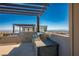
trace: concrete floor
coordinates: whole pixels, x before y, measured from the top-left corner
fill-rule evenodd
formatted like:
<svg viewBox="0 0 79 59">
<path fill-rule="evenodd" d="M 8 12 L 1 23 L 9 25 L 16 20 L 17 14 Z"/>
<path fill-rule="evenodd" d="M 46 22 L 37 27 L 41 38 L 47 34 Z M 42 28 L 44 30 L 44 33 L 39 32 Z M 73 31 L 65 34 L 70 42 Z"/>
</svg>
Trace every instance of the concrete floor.
<svg viewBox="0 0 79 59">
<path fill-rule="evenodd" d="M 0 55 L 5 55 L 5 56 L 35 56 L 35 51 L 34 49 L 32 43 L 29 43 L 27 42 L 27 43 L 16 44 L 16 45 L 6 45 L 6 46 L 0 46 L 0 48 L 2 48 L 2 49 L 0 49 L 0 51 L 2 51 L 2 52 L 0 52 Z M 2 48 L 3 47 L 3 48 Z"/>
</svg>

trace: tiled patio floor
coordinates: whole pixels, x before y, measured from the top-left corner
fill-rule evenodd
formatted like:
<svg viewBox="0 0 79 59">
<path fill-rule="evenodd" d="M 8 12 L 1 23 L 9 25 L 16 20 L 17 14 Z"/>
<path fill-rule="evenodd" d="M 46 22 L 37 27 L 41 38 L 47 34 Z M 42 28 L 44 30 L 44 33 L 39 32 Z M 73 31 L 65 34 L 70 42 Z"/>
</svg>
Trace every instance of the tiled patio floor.
<svg viewBox="0 0 79 59">
<path fill-rule="evenodd" d="M 0 52 L 1 50 L 0 55 L 15 56 L 35 56 L 35 51 L 33 47 L 32 43 L 20 43 L 22 44 L 9 45 L 4 45 L 0 46 Z"/>
</svg>

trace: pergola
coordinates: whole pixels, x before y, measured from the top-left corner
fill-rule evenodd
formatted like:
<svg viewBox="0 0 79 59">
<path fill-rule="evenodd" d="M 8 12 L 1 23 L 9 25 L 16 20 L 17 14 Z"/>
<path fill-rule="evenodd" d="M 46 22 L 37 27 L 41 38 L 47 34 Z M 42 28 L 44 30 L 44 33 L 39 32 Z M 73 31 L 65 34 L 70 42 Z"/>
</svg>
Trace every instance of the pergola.
<svg viewBox="0 0 79 59">
<path fill-rule="evenodd" d="M 25 15 L 36 16 L 37 18 L 37 32 L 39 32 L 39 23 L 40 17 L 45 11 L 47 9 L 48 3 L 0 3 L 0 13 L 9 14 L 18 14 Z"/>
</svg>

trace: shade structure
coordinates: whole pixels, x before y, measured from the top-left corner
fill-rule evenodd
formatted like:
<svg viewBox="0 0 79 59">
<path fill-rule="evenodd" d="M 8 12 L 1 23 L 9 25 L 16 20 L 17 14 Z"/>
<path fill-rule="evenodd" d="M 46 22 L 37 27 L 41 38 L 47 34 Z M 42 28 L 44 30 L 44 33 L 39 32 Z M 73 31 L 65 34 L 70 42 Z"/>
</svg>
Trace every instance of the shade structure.
<svg viewBox="0 0 79 59">
<path fill-rule="evenodd" d="M 21 27 L 32 26 L 33 28 L 33 32 L 34 30 L 35 24 L 13 24 L 13 33 L 15 33 L 15 26 L 19 26 L 19 33 L 21 31 Z"/>
<path fill-rule="evenodd" d="M 0 13 L 4 13 L 15 14 L 22 14 L 23 15 L 24 14 L 25 15 L 38 16 L 42 15 L 47 8 L 48 4 L 46 3 L 0 3 Z"/>
<path fill-rule="evenodd" d="M 46 11 L 44 10 L 47 10 L 48 3 L 0 3 L 0 13 L 9 14 L 15 14 L 24 15 L 37 16 L 37 32 L 39 32 L 39 19 L 41 15 L 44 15 L 42 14 Z"/>
</svg>

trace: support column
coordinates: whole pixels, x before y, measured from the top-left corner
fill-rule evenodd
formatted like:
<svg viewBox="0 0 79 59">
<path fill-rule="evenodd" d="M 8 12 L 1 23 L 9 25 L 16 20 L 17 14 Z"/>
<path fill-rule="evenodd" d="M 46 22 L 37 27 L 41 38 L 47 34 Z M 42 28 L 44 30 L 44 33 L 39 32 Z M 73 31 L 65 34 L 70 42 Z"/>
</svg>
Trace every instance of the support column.
<svg viewBox="0 0 79 59">
<path fill-rule="evenodd" d="M 33 25 L 33 32 L 35 32 L 35 27 Z"/>
<path fill-rule="evenodd" d="M 39 20 L 40 22 L 40 16 L 37 16 L 37 32 L 40 32 L 40 25 Z"/>
<path fill-rule="evenodd" d="M 13 33 L 15 33 L 15 25 L 13 23 Z"/>
<path fill-rule="evenodd" d="M 21 27 L 19 25 L 19 34 L 21 31 Z"/>
</svg>

